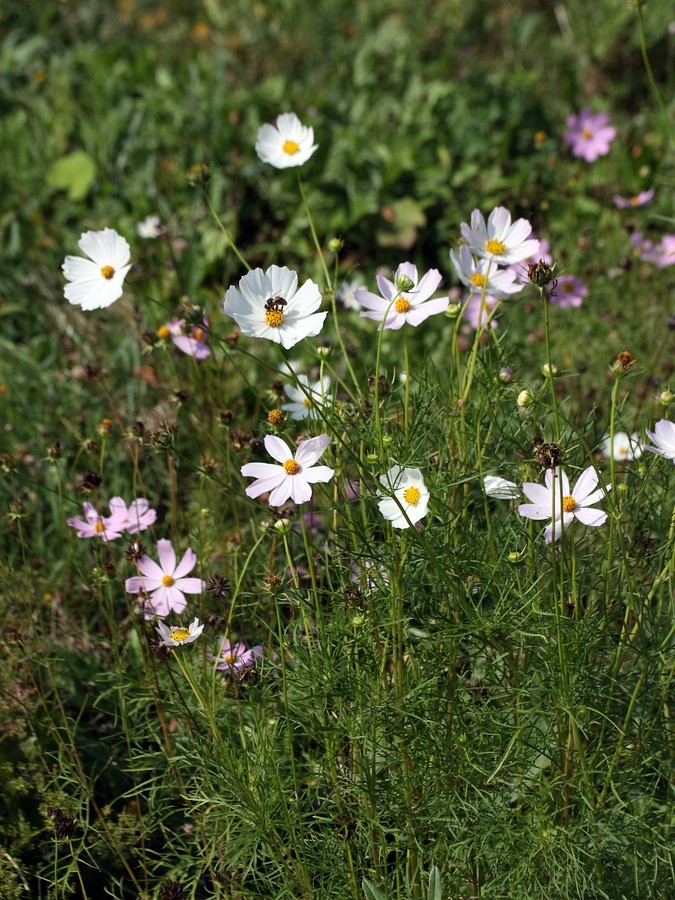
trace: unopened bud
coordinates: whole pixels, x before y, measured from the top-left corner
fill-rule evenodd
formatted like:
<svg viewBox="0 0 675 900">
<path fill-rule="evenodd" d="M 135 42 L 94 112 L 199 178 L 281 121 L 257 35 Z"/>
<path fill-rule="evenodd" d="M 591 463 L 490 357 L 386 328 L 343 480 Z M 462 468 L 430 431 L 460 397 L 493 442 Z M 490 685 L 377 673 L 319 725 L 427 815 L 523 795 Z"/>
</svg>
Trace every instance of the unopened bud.
<svg viewBox="0 0 675 900">
<path fill-rule="evenodd" d="M 338 252 L 343 246 L 343 241 L 338 237 L 331 237 L 328 242 L 328 249 L 332 252 Z"/>
<path fill-rule="evenodd" d="M 555 364 L 550 365 L 547 363 L 542 366 L 542 373 L 546 378 L 553 377 L 557 374 L 558 370 Z"/>
<path fill-rule="evenodd" d="M 519 406 L 524 408 L 532 404 L 534 398 L 532 394 L 529 390 L 524 390 L 519 393 L 516 401 Z"/>
<path fill-rule="evenodd" d="M 659 397 L 659 403 L 664 407 L 670 406 L 675 398 L 675 396 L 670 390 L 666 390 L 661 393 Z"/>
<path fill-rule="evenodd" d="M 498 375 L 498 380 L 504 383 L 509 383 L 513 378 L 513 370 L 507 367 L 502 367 Z"/>
<path fill-rule="evenodd" d="M 409 276 L 405 275 L 400 275 L 396 280 L 395 284 L 399 292 L 407 292 L 411 290 L 415 285 L 415 284 Z"/>
<path fill-rule="evenodd" d="M 455 319 L 460 315 L 461 311 L 461 304 L 455 303 L 450 303 L 446 309 L 445 314 L 448 318 Z"/>
</svg>

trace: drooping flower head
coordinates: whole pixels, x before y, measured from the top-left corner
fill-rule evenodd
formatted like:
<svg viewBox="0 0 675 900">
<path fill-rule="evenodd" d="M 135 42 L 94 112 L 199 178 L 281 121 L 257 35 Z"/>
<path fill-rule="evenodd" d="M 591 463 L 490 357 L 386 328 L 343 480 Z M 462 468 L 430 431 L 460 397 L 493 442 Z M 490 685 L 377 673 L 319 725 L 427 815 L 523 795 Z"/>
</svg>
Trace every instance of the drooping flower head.
<svg viewBox="0 0 675 900">
<path fill-rule="evenodd" d="M 327 314 L 315 312 L 321 304 L 321 296 L 317 285 L 309 279 L 298 289 L 298 275 L 287 268 L 274 265 L 264 271 L 260 268 L 250 271 L 240 280 L 238 289 L 231 286 L 227 290 L 224 301 L 224 312 L 235 320 L 245 335 L 273 341 L 288 349 L 307 336 L 314 336 L 320 332 Z"/>
<path fill-rule="evenodd" d="M 63 273 L 69 283 L 64 286 L 64 296 L 72 304 L 81 306 L 84 311 L 108 307 L 123 294 L 123 282 L 129 270 L 130 247 L 126 240 L 111 228 L 106 228 L 101 231 L 89 231 L 82 234 L 77 246 L 90 258 L 67 256 L 62 266 Z"/>
<path fill-rule="evenodd" d="M 675 464 L 675 422 L 665 419 L 661 419 L 655 424 L 653 432 L 646 430 L 647 435 L 653 443 L 654 446 L 650 445 L 646 445 L 644 449 L 670 460 Z"/>
<path fill-rule="evenodd" d="M 229 638 L 223 638 L 219 644 L 217 657 L 206 653 L 207 658 L 217 663 L 216 669 L 233 675 L 253 666 L 263 653 L 262 645 L 256 645 L 248 649 L 243 641 L 232 645 Z"/>
<path fill-rule="evenodd" d="M 571 492 L 568 477 L 562 469 L 547 469 L 545 476 L 545 486 L 526 481 L 522 486 L 523 493 L 531 503 L 519 505 L 518 512 L 524 517 L 536 520 L 551 519 L 550 524 L 545 528 L 544 535 L 546 543 L 556 540 L 575 518 L 586 525 L 596 527 L 606 522 L 607 514 L 591 507 L 604 497 L 606 491 L 611 490 L 611 485 L 606 485 L 605 489 L 597 488 L 599 478 L 591 465 L 580 476 L 573 490 Z"/>
<path fill-rule="evenodd" d="M 578 115 L 570 115 L 567 119 L 568 130 L 564 135 L 564 140 L 571 148 L 572 155 L 581 158 L 590 163 L 609 153 L 611 143 L 616 135 L 616 129 L 609 124 L 609 117 L 607 113 L 593 114 L 589 108 L 583 108 Z"/>
<path fill-rule="evenodd" d="M 184 593 L 197 594 L 204 590 L 205 584 L 201 579 L 184 577 L 195 567 L 197 557 L 191 549 L 187 550 L 177 565 L 175 552 L 169 540 L 158 540 L 157 545 L 159 565 L 147 556 L 143 556 L 137 563 L 141 575 L 132 577 L 126 580 L 124 589 L 129 593 L 144 593 L 149 595 L 145 608 L 146 618 L 162 618 L 173 612 L 180 614 L 188 604 Z"/>
<path fill-rule="evenodd" d="M 504 207 L 500 206 L 493 209 L 486 222 L 482 213 L 476 208 L 472 213 L 470 226 L 466 223 L 461 223 L 461 232 L 469 248 L 475 255 L 491 261 L 495 265 L 507 266 L 535 255 L 538 251 L 539 241 L 530 237 L 533 228 L 528 220 L 521 218 L 512 223 L 511 213 Z"/>
<path fill-rule="evenodd" d="M 312 127 L 303 126 L 295 113 L 284 113 L 279 115 L 274 124 L 265 124 L 261 126 L 258 132 L 255 148 L 257 154 L 260 159 L 279 169 L 301 166 L 311 157 L 318 147 L 314 142 L 314 132 Z"/>
<path fill-rule="evenodd" d="M 326 376 L 310 385 L 309 380 L 305 375 L 299 375 L 298 382 L 304 387 L 299 387 L 292 385 L 285 386 L 285 391 L 291 403 L 282 404 L 281 409 L 289 413 L 292 419 L 298 421 L 306 419 L 319 419 L 319 409 L 330 404 L 331 400 L 328 394 L 330 387 L 330 379 Z"/>
<path fill-rule="evenodd" d="M 246 464 L 241 468 L 241 475 L 257 479 L 245 489 L 247 496 L 254 498 L 269 492 L 269 505 L 274 506 L 281 506 L 290 498 L 297 504 L 309 501 L 312 495 L 311 485 L 320 482 L 329 482 L 335 471 L 326 466 L 315 465 L 332 440 L 326 434 L 302 442 L 294 455 L 286 443 L 277 436 L 267 435 L 264 440 L 265 448 L 272 458 L 278 461 L 279 465 L 255 462 Z"/>
<path fill-rule="evenodd" d="M 376 278 L 381 297 L 365 289 L 357 289 L 354 294 L 356 301 L 364 308 L 360 316 L 382 322 L 385 329 L 399 329 L 406 323 L 416 326 L 431 315 L 443 312 L 448 308 L 449 297 L 430 299 L 443 278 L 437 269 L 431 269 L 419 279 L 417 267 L 409 262 L 404 262 L 397 268 L 393 282 L 380 274 Z"/>
<path fill-rule="evenodd" d="M 181 626 L 168 626 L 160 620 L 157 624 L 156 629 L 162 639 L 159 646 L 174 647 L 180 646 L 195 641 L 201 634 L 205 626 L 199 624 L 199 619 L 195 618 L 188 628 Z"/>
<path fill-rule="evenodd" d="M 429 496 L 421 471 L 416 468 L 403 468 L 395 464 L 379 479 L 385 490 L 377 493 L 385 498 L 378 502 L 378 507 L 384 518 L 392 522 L 393 527 L 399 529 L 407 528 L 413 525 L 426 515 L 428 510 Z"/>
</svg>

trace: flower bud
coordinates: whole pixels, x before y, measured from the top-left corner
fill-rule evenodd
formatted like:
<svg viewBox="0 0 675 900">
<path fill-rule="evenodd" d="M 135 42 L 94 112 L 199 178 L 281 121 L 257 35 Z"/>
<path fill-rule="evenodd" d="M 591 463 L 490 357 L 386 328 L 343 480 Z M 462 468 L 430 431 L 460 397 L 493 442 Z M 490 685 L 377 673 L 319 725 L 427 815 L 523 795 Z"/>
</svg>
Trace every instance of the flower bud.
<svg viewBox="0 0 675 900">
<path fill-rule="evenodd" d="M 519 393 L 516 401 L 519 406 L 524 408 L 531 405 L 534 399 L 532 393 L 528 390 L 524 390 Z"/>
<path fill-rule="evenodd" d="M 400 275 L 396 281 L 396 286 L 399 292 L 405 292 L 410 291 L 414 287 L 414 283 L 410 277 L 406 275 Z"/>
<path fill-rule="evenodd" d="M 554 363 L 549 366 L 548 362 L 542 366 L 542 373 L 546 378 L 555 377 L 558 371 L 557 367 Z"/>
<path fill-rule="evenodd" d="M 328 249 L 332 252 L 337 253 L 343 246 L 343 241 L 338 237 L 331 237 L 328 242 Z"/>
<path fill-rule="evenodd" d="M 461 311 L 461 304 L 457 303 L 450 303 L 446 309 L 445 314 L 448 318 L 455 319 L 460 315 Z"/>
<path fill-rule="evenodd" d="M 379 455 L 375 453 L 371 453 L 367 455 L 367 461 L 372 464 L 376 463 L 379 459 Z"/>
<path fill-rule="evenodd" d="M 524 552 L 519 552 L 513 551 L 509 553 L 507 558 L 510 563 L 515 564 L 521 562 L 524 557 Z"/>
<path fill-rule="evenodd" d="M 666 408 L 672 404 L 675 396 L 670 390 L 666 390 L 661 393 L 659 397 L 659 402 L 662 406 Z"/>
<path fill-rule="evenodd" d="M 499 372 L 498 377 L 499 381 L 503 383 L 509 383 L 513 378 L 513 370 L 507 367 L 502 367 Z"/>
</svg>

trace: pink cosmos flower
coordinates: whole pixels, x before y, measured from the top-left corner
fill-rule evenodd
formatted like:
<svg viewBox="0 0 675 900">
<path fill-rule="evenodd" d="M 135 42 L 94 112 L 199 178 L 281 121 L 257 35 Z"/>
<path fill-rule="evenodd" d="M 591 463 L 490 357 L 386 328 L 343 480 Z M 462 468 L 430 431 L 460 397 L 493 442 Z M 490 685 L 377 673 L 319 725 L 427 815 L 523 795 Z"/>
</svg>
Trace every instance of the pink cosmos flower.
<svg viewBox="0 0 675 900">
<path fill-rule="evenodd" d="M 610 146 L 616 135 L 616 129 L 609 125 L 609 117 L 607 113 L 593 114 L 589 108 L 583 108 L 578 115 L 570 115 L 567 119 L 568 130 L 564 135 L 564 140 L 572 149 L 572 156 L 583 158 L 588 163 L 594 162 L 597 158 L 609 154 Z"/>
<path fill-rule="evenodd" d="M 658 262 L 660 255 L 652 240 L 645 239 L 640 231 L 634 231 L 630 236 L 631 247 L 635 250 L 643 261 L 650 262 Z"/>
<path fill-rule="evenodd" d="M 487 324 L 488 317 L 500 301 L 499 299 L 492 296 L 486 295 L 483 299 L 479 293 L 471 295 L 463 309 L 463 318 L 468 322 L 472 329 L 477 330 Z M 496 317 L 490 318 L 490 327 L 495 328 L 499 326 Z M 481 313 L 481 305 L 482 307 L 482 316 Z"/>
<path fill-rule="evenodd" d="M 185 593 L 196 594 L 201 593 L 205 585 L 201 579 L 184 577 L 195 567 L 197 557 L 191 549 L 187 550 L 180 562 L 176 565 L 176 556 L 170 540 L 158 540 L 157 545 L 159 565 L 147 556 L 142 557 L 137 564 L 141 575 L 132 577 L 125 581 L 125 590 L 129 593 L 144 593 L 149 595 L 145 608 L 146 618 L 163 618 L 171 612 L 179 614 L 184 610 L 187 604 Z"/>
<path fill-rule="evenodd" d="M 84 501 L 83 506 L 85 519 L 71 518 L 67 519 L 67 524 L 77 529 L 77 537 L 82 538 L 100 537 L 105 542 L 120 538 L 125 529 L 124 525 L 113 516 L 109 517 L 102 517 L 91 503 Z"/>
<path fill-rule="evenodd" d="M 616 207 L 622 209 L 641 207 L 648 204 L 653 198 L 655 194 L 655 190 L 653 188 L 625 198 L 619 195 L 613 195 L 613 201 Z"/>
<path fill-rule="evenodd" d="M 232 645 L 229 638 L 223 638 L 219 644 L 217 657 L 206 653 L 207 658 L 217 663 L 216 669 L 233 675 L 253 666 L 258 658 L 263 655 L 263 649 L 261 645 L 256 645 L 248 649 L 243 641 Z"/>
<path fill-rule="evenodd" d="M 646 429 L 646 433 L 655 446 L 645 445 L 645 449 L 672 461 L 675 465 L 675 423 L 666 419 L 661 419 L 656 423 L 654 433 Z"/>
<path fill-rule="evenodd" d="M 188 334 L 184 333 L 185 320 L 179 319 L 173 319 L 158 330 L 158 335 L 163 338 L 170 337 L 174 345 L 182 352 L 193 357 L 199 361 L 208 358 L 211 354 L 211 349 L 206 345 L 207 337 L 208 320 L 205 316 L 201 326 L 193 325 Z"/>
<path fill-rule="evenodd" d="M 580 279 L 572 275 L 561 275 L 557 280 L 557 285 L 554 281 L 547 287 L 549 302 L 561 308 L 578 307 L 582 305 L 583 299 L 588 293 L 588 289 Z"/>
<path fill-rule="evenodd" d="M 488 260 L 497 265 L 506 266 L 520 262 L 538 252 L 539 241 L 531 237 L 532 227 L 528 220 L 521 218 L 512 223 L 511 213 L 503 206 L 493 208 L 486 222 L 480 210 L 474 209 L 471 216 L 471 224 L 460 223 L 461 233 L 471 251 L 477 255 Z"/>
<path fill-rule="evenodd" d="M 354 293 L 354 297 L 364 310 L 359 315 L 383 323 L 383 328 L 395 330 L 400 328 L 406 323 L 416 326 L 432 315 L 443 312 L 448 308 L 449 297 L 430 299 L 443 278 L 437 269 L 431 269 L 419 279 L 417 267 L 409 262 L 404 262 L 397 268 L 393 282 L 380 274 L 376 278 L 381 297 L 365 289 L 357 289 Z"/>
<path fill-rule="evenodd" d="M 155 510 L 149 507 L 149 502 L 143 498 L 136 499 L 127 507 L 125 501 L 120 497 L 113 497 L 109 504 L 111 515 L 109 521 L 116 530 L 125 530 L 129 535 L 145 530 L 156 521 L 157 515 Z"/>
<path fill-rule="evenodd" d="M 576 518 L 584 524 L 595 527 L 602 525 L 606 520 L 607 514 L 591 507 L 603 498 L 605 491 L 611 490 L 611 485 L 606 485 L 605 490 L 597 488 L 599 478 L 591 465 L 580 476 L 574 489 L 570 491 L 569 479 L 562 469 L 556 471 L 548 469 L 545 474 L 545 487 L 536 483 L 526 482 L 522 485 L 523 492 L 531 503 L 518 505 L 518 512 L 524 517 L 536 520 L 552 519 L 544 532 L 545 542 L 549 543 L 559 537 L 564 529 Z"/>
<path fill-rule="evenodd" d="M 311 484 L 330 481 L 335 471 L 326 466 L 315 465 L 332 440 L 326 434 L 302 442 L 294 455 L 286 443 L 279 436 L 267 435 L 264 440 L 266 450 L 280 465 L 253 462 L 244 465 L 241 469 L 241 475 L 257 479 L 245 489 L 248 497 L 255 498 L 270 491 L 269 502 L 270 506 L 281 506 L 290 498 L 297 504 L 309 501 L 312 495 Z"/>
<path fill-rule="evenodd" d="M 659 268 L 664 268 L 675 264 L 675 235 L 665 235 L 655 249 L 656 258 L 655 261 Z"/>
</svg>

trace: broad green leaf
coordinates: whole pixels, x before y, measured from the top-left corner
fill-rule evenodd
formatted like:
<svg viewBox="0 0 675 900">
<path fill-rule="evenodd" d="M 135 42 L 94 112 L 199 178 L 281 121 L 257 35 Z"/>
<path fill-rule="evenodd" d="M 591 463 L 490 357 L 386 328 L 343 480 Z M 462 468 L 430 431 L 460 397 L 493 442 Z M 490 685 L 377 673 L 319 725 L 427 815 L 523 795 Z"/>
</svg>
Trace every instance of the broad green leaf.
<svg viewBox="0 0 675 900">
<path fill-rule="evenodd" d="M 427 900 L 442 900 L 442 885 L 440 872 L 437 866 L 435 866 L 430 870 L 428 889 Z"/>
<path fill-rule="evenodd" d="M 70 200 L 81 200 L 88 194 L 96 178 L 97 169 L 94 161 L 85 151 L 74 151 L 74 152 L 61 157 L 54 162 L 47 172 L 46 177 L 47 183 L 58 189 L 67 190 Z"/>
<path fill-rule="evenodd" d="M 385 895 L 368 879 L 364 877 L 362 884 L 366 900 L 386 900 Z"/>
</svg>

